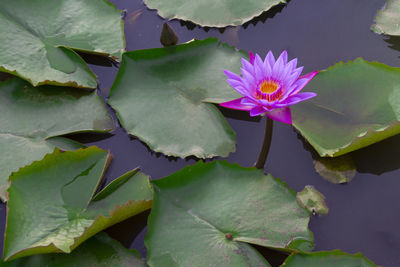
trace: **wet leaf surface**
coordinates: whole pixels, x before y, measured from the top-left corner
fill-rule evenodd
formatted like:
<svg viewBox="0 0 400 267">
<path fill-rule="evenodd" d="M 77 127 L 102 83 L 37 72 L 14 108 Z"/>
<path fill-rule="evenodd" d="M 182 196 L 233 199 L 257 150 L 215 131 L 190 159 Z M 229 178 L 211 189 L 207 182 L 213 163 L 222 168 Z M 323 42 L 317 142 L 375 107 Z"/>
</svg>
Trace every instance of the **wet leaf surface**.
<svg viewBox="0 0 400 267">
<path fill-rule="evenodd" d="M 74 50 L 106 55 L 120 58 L 125 46 L 125 40 L 123 34 L 123 25 L 120 17 L 121 13 L 113 5 L 106 1 L 90 0 L 85 1 L 73 0 L 66 0 L 54 1 L 50 0 L 40 1 L 17 0 L 3 2 L 0 8 L 0 35 L 0 70 L 14 74 L 28 81 L 35 86 L 43 84 L 61 85 L 78 87 L 95 88 L 97 84 L 96 77 L 82 59 Z"/>
<path fill-rule="evenodd" d="M 400 68 L 394 68 L 378 62 L 369 62 L 357 57 L 356 61 L 350 61 L 346 63 L 340 62 L 329 68 L 320 72 L 307 86 L 308 90 L 319 94 L 314 98 L 294 105 L 292 109 L 293 119 L 293 124 L 322 157 L 326 156 L 335 157 L 359 149 L 400 133 Z"/>
<path fill-rule="evenodd" d="M 58 147 L 64 150 L 76 149 L 80 145 L 68 139 L 57 136 L 77 132 L 107 132 L 114 128 L 113 121 L 109 115 L 102 99 L 95 93 L 72 88 L 48 86 L 35 87 L 16 77 L 0 84 L 0 151 L 6 151 L 0 159 L 0 199 L 6 200 L 5 190 L 9 187 L 7 180 L 11 173 L 36 160 L 40 160 L 45 154 L 53 151 L 54 147 Z"/>
<path fill-rule="evenodd" d="M 374 263 L 365 257 L 360 253 L 353 255 L 342 252 L 339 250 L 334 250 L 332 251 L 322 251 L 320 252 L 292 254 L 286 260 L 281 266 L 284 267 L 306 267 L 313 266 L 336 267 L 340 266 L 351 267 L 378 267 Z"/>
<path fill-rule="evenodd" d="M 150 266 L 165 266 L 166 261 L 172 266 L 207 265 L 226 266 L 268 266 L 267 262 L 248 243 L 290 251 L 302 250 L 307 251 L 311 250 L 313 237 L 308 229 L 309 213 L 297 204 L 295 195 L 282 183 L 254 168 L 245 168 L 220 161 L 209 163 L 199 163 L 187 167 L 165 178 L 153 182 L 155 193 L 154 204 L 149 218 L 148 227 L 145 243 L 148 250 L 147 260 Z"/>
<path fill-rule="evenodd" d="M 57 267 L 62 266 L 68 267 L 73 266 L 98 266 L 105 267 L 109 266 L 122 267 L 128 266 L 137 267 L 145 267 L 146 265 L 138 251 L 124 248 L 121 244 L 114 240 L 104 233 L 99 233 L 82 244 L 75 250 L 69 254 L 57 253 L 59 254 L 48 254 L 36 255 L 14 260 L 10 262 L 4 262 L 0 261 L 0 267 L 12 267 L 35 266 Z"/>
<path fill-rule="evenodd" d="M 152 188 L 147 176 L 135 170 L 127 173 L 113 181 L 101 191 L 95 194 L 99 184 L 111 159 L 108 153 L 96 147 L 90 147 L 71 152 L 61 152 L 57 149 L 51 154 L 46 155 L 41 161 L 37 161 L 13 174 L 10 178 L 11 184 L 8 190 L 9 198 L 7 205 L 7 227 L 5 232 L 4 251 L 3 260 L 10 260 L 35 254 L 62 252 L 69 253 L 81 243 L 98 232 L 114 224 L 150 208 L 152 203 Z"/>
<path fill-rule="evenodd" d="M 164 48 L 141 50 L 125 53 L 117 77 L 111 89 L 109 103 L 116 111 L 121 124 L 130 134 L 138 137 L 154 151 L 170 156 L 186 157 L 193 155 L 199 158 L 208 158 L 216 156 L 226 156 L 235 150 L 235 134 L 225 119 L 214 104 L 237 98 L 239 94 L 228 85 L 223 70 L 239 71 L 241 58 L 244 53 L 222 44 L 215 39 L 210 38 L 202 41 L 194 41 L 186 44 Z"/>
</svg>

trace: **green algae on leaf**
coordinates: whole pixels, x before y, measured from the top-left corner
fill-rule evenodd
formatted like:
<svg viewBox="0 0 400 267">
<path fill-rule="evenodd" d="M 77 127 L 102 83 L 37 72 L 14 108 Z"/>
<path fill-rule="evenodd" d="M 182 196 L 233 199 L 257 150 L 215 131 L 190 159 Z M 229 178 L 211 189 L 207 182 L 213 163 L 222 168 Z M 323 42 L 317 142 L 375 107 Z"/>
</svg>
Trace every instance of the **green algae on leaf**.
<svg viewBox="0 0 400 267">
<path fill-rule="evenodd" d="M 108 132 L 114 128 L 114 124 L 100 96 L 93 92 L 78 90 L 74 88 L 47 86 L 34 87 L 22 79 L 16 77 L 0 83 L 0 151 L 8 151 L 0 156 L 0 199 L 6 201 L 6 190 L 8 186 L 7 180 L 11 173 L 36 160 L 40 160 L 47 153 L 51 153 L 56 146 L 63 150 L 74 149 L 80 146 L 70 140 L 56 136 L 72 133 L 83 132 Z"/>
<path fill-rule="evenodd" d="M 400 35 L 400 0 L 387 0 L 384 6 L 380 11 L 379 9 L 375 18 L 375 24 L 371 28 L 375 33 L 382 34 L 398 36 Z"/>
<path fill-rule="evenodd" d="M 150 208 L 152 204 L 152 188 L 148 177 L 137 170 L 131 171 L 113 181 L 99 193 L 95 194 L 101 179 L 111 159 L 108 153 L 96 147 L 90 147 L 71 152 L 62 152 L 57 149 L 51 154 L 47 154 L 43 159 L 21 169 L 10 177 L 10 186 L 8 190 L 9 199 L 7 205 L 7 225 L 5 233 L 4 250 L 3 259 L 8 260 L 36 254 L 59 252 L 69 253 L 81 243 L 101 230 Z"/>
<path fill-rule="evenodd" d="M 307 185 L 303 190 L 297 193 L 296 198 L 301 206 L 305 208 L 310 212 L 314 214 L 323 215 L 327 214 L 329 210 L 325 202 L 325 196 L 317 190 L 311 185 Z"/>
<path fill-rule="evenodd" d="M 216 156 L 226 156 L 235 150 L 235 134 L 222 114 L 213 103 L 219 103 L 237 98 L 240 95 L 227 85 L 223 69 L 239 70 L 241 59 L 245 54 L 222 44 L 215 39 L 211 38 L 202 41 L 198 40 L 181 45 L 163 48 L 140 50 L 125 53 L 118 74 L 110 92 L 109 103 L 116 111 L 122 126 L 131 134 L 136 136 L 148 145 L 152 150 L 171 156 L 185 157 L 193 155 L 199 158 L 208 158 Z"/>
<path fill-rule="evenodd" d="M 377 142 L 400 133 L 400 68 L 390 67 L 384 64 L 376 62 L 370 62 L 358 58 L 347 63 L 340 62 L 329 68 L 320 72 L 307 86 L 310 91 L 316 92 L 318 96 L 308 101 L 297 104 L 292 108 L 293 126 L 297 129 L 322 157 L 327 156 L 333 157 L 342 155 Z"/>
<path fill-rule="evenodd" d="M 183 2 L 180 0 L 171 0 L 167 1 L 163 0 L 143 0 L 149 9 L 157 9 L 159 15 L 164 18 L 169 19 L 177 19 L 189 21 L 201 25 L 199 26 L 220 27 L 225 27 L 230 25 L 235 26 L 241 25 L 255 17 L 260 15 L 271 8 L 281 3 L 286 3 L 286 0 L 221 0 L 217 1 L 209 0 L 187 0 Z"/>
<path fill-rule="evenodd" d="M 125 48 L 125 43 L 121 13 L 113 4 L 103 0 L 61 0 L 57 1 L 49 0 L 38 1 L 22 0 L 14 0 L 12 1 L 3 1 L 0 7 L 0 54 L 0 71 L 8 72 L 18 76 L 28 81 L 35 86 L 43 84 L 59 85 L 90 88 L 96 88 L 97 84 L 96 77 L 83 60 L 75 51 L 105 55 L 120 58 Z"/>
<path fill-rule="evenodd" d="M 60 253 L 56 254 L 47 254 L 35 255 L 18 259 L 8 262 L 4 262 L 0 261 L 0 267 L 11 267 L 34 266 L 59 267 L 82 266 L 127 267 L 125 266 L 138 267 L 145 267 L 146 265 L 138 251 L 124 248 L 120 243 L 110 237 L 102 232 L 86 241 L 75 250 L 69 254 Z"/>
<path fill-rule="evenodd" d="M 219 266 L 269 266 L 266 260 L 248 243 L 289 251 L 303 250 L 308 251 L 313 248 L 313 236 L 308 228 L 309 214 L 306 210 L 299 206 L 293 193 L 279 181 L 275 180 L 271 175 L 265 176 L 262 171 L 254 168 L 246 168 L 220 161 L 208 163 L 199 163 L 185 168 L 165 178 L 153 182 L 155 194 L 153 206 L 148 223 L 148 231 L 144 241 L 148 251 L 147 261 L 149 265 L 154 267 L 161 266 L 167 262 L 171 266 L 208 266 L 212 264 Z"/>
<path fill-rule="evenodd" d="M 308 253 L 294 253 L 289 256 L 281 266 L 282 267 L 308 267 L 312 266 L 335 267 L 343 266 L 350 267 L 376 267 L 378 266 L 365 257 L 360 253 L 354 254 L 354 255 L 343 252 L 339 250 L 335 250 L 331 251 L 323 251 Z"/>
</svg>

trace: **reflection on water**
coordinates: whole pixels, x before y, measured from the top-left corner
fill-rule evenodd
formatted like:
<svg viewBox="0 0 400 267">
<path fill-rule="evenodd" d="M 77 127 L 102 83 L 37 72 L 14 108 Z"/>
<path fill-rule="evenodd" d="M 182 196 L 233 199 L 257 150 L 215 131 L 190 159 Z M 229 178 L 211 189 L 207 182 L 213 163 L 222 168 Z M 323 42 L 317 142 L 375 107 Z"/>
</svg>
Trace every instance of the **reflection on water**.
<svg viewBox="0 0 400 267">
<path fill-rule="evenodd" d="M 400 36 L 388 36 L 382 35 L 383 40 L 389 44 L 388 47 L 395 50 L 400 51 Z"/>
<path fill-rule="evenodd" d="M 400 169 L 400 135 L 397 135 L 367 147 L 351 153 L 353 158 L 356 163 L 358 172 L 363 173 L 369 173 L 373 174 L 380 175 L 387 172 L 395 171 Z"/>
</svg>

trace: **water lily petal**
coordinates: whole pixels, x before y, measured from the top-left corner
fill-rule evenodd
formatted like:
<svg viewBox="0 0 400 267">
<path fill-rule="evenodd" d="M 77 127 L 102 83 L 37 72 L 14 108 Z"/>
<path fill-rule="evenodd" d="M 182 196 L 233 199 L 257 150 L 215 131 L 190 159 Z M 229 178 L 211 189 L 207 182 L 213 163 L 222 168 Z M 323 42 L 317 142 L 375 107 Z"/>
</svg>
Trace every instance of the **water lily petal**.
<svg viewBox="0 0 400 267">
<path fill-rule="evenodd" d="M 288 79 L 290 76 L 292 71 L 290 66 L 286 65 L 282 68 L 282 70 L 279 78 L 281 82 L 281 83 L 284 87 L 288 87 L 291 85 L 288 81 L 290 80 Z"/>
<path fill-rule="evenodd" d="M 245 86 L 249 92 L 255 91 L 254 90 L 256 86 L 256 81 L 254 75 L 254 74 L 249 73 L 246 69 L 242 68 L 241 67 L 242 77 L 243 75 L 242 81 Z"/>
<path fill-rule="evenodd" d="M 258 63 L 257 57 L 254 65 L 255 73 L 255 74 L 257 82 L 258 83 L 263 80 L 265 79 L 264 74 L 265 72 L 263 71 L 264 67 L 263 69 L 263 64 L 261 61 L 261 65 L 259 64 Z"/>
<path fill-rule="evenodd" d="M 302 65 L 301 67 L 297 68 L 294 70 L 292 72 L 287 78 L 286 83 L 287 81 L 287 87 L 286 92 L 285 90 L 281 99 L 285 99 L 290 95 L 291 95 L 294 90 L 296 90 L 297 86 L 297 84 L 296 82 L 301 73 L 303 69 Z"/>
<path fill-rule="evenodd" d="M 275 64 L 275 59 L 273 55 L 272 51 L 270 51 L 266 54 L 268 55 L 266 56 L 264 64 L 267 63 L 268 63 L 268 66 L 269 64 L 271 71 L 272 69 Z"/>
<path fill-rule="evenodd" d="M 254 107 L 255 106 L 250 106 L 242 104 L 241 102 L 245 97 L 241 98 L 239 98 L 231 101 L 220 103 L 220 107 L 221 106 L 232 109 L 248 111 L 252 110 Z"/>
<path fill-rule="evenodd" d="M 255 57 L 253 53 L 250 51 L 249 52 L 249 60 L 251 64 L 254 64 Z"/>
<path fill-rule="evenodd" d="M 258 106 L 259 104 L 255 101 L 252 99 L 246 97 L 242 97 L 244 98 L 241 98 L 241 104 L 248 106 Z"/>
<path fill-rule="evenodd" d="M 283 58 L 281 57 L 280 56 L 273 67 L 272 72 L 272 77 L 277 80 L 279 81 L 281 80 L 282 72 L 284 68 Z"/>
<path fill-rule="evenodd" d="M 290 69 L 292 73 L 295 69 L 297 65 L 297 60 L 298 62 L 297 58 L 296 58 L 292 59 L 292 60 L 288 62 L 286 66 L 289 68 L 290 68 Z"/>
<path fill-rule="evenodd" d="M 227 80 L 227 81 L 230 86 L 231 84 L 231 88 L 232 86 L 236 91 L 245 96 L 246 95 L 248 94 L 248 91 L 245 86 L 240 80 L 240 82 L 236 80 L 230 79 Z"/>
<path fill-rule="evenodd" d="M 317 73 L 316 71 L 300 77 L 303 67 L 297 67 L 297 60 L 296 58 L 288 62 L 287 51 L 283 51 L 277 59 L 270 50 L 264 60 L 256 53 L 249 52 L 249 58 L 250 62 L 242 58 L 241 76 L 235 74 L 227 70 L 224 71 L 228 78 L 227 82 L 237 91 L 244 96 L 242 98 L 220 104 L 228 108 L 250 111 L 250 116 L 257 116 L 265 113 L 272 119 L 291 124 L 291 115 L 289 106 L 316 96 L 316 93 L 299 93 L 304 87 Z M 274 89 L 274 92 L 259 92 L 258 88 L 263 80 L 271 80 L 279 84 L 279 88 L 262 88 L 268 90 Z M 275 90 L 281 90 L 279 93 Z M 273 98 L 270 94 L 274 94 Z"/>
<path fill-rule="evenodd" d="M 304 93 L 299 93 L 295 95 L 289 96 L 286 100 L 281 102 L 277 104 L 274 105 L 277 107 L 283 107 L 296 104 L 300 102 L 314 97 L 318 95 L 317 94 L 312 92 L 302 92 Z"/>
<path fill-rule="evenodd" d="M 269 112 L 267 112 L 264 114 L 273 120 L 274 120 L 289 124 L 292 124 L 291 113 L 290 108 L 286 107 L 284 108 L 277 108 Z"/>
<path fill-rule="evenodd" d="M 278 61 L 280 57 L 281 58 L 285 66 L 287 63 L 288 58 L 287 53 L 287 52 L 285 49 L 281 54 L 278 59 Z"/>
<path fill-rule="evenodd" d="M 303 68 L 305 67 L 301 66 L 300 67 L 293 70 L 291 75 L 290 78 L 290 79 L 294 79 L 293 80 L 292 84 L 293 83 L 298 79 L 300 75 L 303 70 Z"/>
<path fill-rule="evenodd" d="M 243 58 L 241 59 L 242 63 L 242 68 L 240 69 L 245 69 L 246 71 L 252 75 L 254 75 L 254 68 L 253 64 L 252 64 L 245 59 Z"/>
<path fill-rule="evenodd" d="M 319 71 L 315 71 L 300 77 L 295 83 L 296 87 L 290 94 L 290 95 L 294 95 L 299 93 L 314 77 L 318 72 Z"/>
<path fill-rule="evenodd" d="M 228 78 L 231 79 L 239 81 L 242 81 L 242 78 L 238 75 L 228 70 L 223 70 L 223 71 Z"/>
<path fill-rule="evenodd" d="M 257 107 L 253 107 L 250 111 L 250 116 L 252 116 L 252 117 L 260 115 L 266 112 L 268 112 L 261 106 L 255 106 Z"/>
</svg>

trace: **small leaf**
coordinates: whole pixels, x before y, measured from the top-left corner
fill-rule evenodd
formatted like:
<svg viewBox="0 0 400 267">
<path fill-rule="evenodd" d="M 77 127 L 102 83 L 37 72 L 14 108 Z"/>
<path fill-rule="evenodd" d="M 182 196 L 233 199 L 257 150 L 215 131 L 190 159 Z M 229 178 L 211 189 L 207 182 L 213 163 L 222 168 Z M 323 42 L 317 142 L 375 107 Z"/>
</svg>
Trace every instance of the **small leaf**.
<svg viewBox="0 0 400 267">
<path fill-rule="evenodd" d="M 348 154 L 333 158 L 323 158 L 319 157 L 314 160 L 314 165 L 315 169 L 324 179 L 328 181 L 336 184 L 343 183 L 348 183 L 353 179 L 356 174 L 356 166 L 354 162 L 352 157 Z"/>
<path fill-rule="evenodd" d="M 295 253 L 290 255 L 280 267 L 308 267 L 312 266 L 335 267 L 343 266 L 350 267 L 378 267 L 374 263 L 365 257 L 360 253 L 353 255 L 346 253 L 342 252 L 339 250 L 335 250 L 331 251 L 324 251 L 308 253 Z"/>
<path fill-rule="evenodd" d="M 317 190 L 311 185 L 307 185 L 302 191 L 297 193 L 296 197 L 299 204 L 303 207 L 310 211 L 310 213 L 322 215 L 327 214 L 329 210 L 325 202 L 325 196 Z"/>
<path fill-rule="evenodd" d="M 105 55 L 120 58 L 125 48 L 125 42 L 123 32 L 123 23 L 121 19 L 121 12 L 112 4 L 103 0 L 61 0 L 57 1 L 47 0 L 38 1 L 20 0 L 4 1 L 0 7 L 0 35 L 0 71 L 8 72 L 27 80 L 34 86 L 46 84 L 91 88 L 96 88 L 97 84 L 96 77 L 85 62 L 75 51 Z"/>
<path fill-rule="evenodd" d="M 227 84 L 223 69 L 229 69 L 233 71 L 239 71 L 241 59 L 245 54 L 220 43 L 215 39 L 210 38 L 203 41 L 195 41 L 181 45 L 171 47 L 133 51 L 125 53 L 118 74 L 110 92 L 109 104 L 117 111 L 117 115 L 123 127 L 131 134 L 138 137 L 153 150 L 171 156 L 185 157 L 193 155 L 200 158 L 208 158 L 216 156 L 226 156 L 235 150 L 235 134 L 219 110 L 212 103 L 218 103 L 238 98 L 238 93 Z"/>
<path fill-rule="evenodd" d="M 122 245 L 115 240 L 111 239 L 106 233 L 100 233 L 85 242 L 75 250 L 69 254 L 57 253 L 59 254 L 48 254 L 36 255 L 14 260 L 10 262 L 4 262 L 0 261 L 0 267 L 12 267 L 35 266 L 58 267 L 63 266 L 67 267 L 72 266 L 102 266 L 123 267 L 127 266 L 136 267 L 145 267 L 146 265 L 142 259 L 138 251 L 124 248 Z"/>
<path fill-rule="evenodd" d="M 244 168 L 237 165 L 232 165 L 225 162 L 218 161 L 209 163 L 200 162 L 192 166 L 187 167 L 163 179 L 153 181 L 155 192 L 154 202 L 148 223 L 148 231 L 144 241 L 148 251 L 147 259 L 150 266 L 166 266 L 165 261 L 170 266 L 230 266 L 269 266 L 265 259 L 248 243 L 289 251 L 295 251 L 301 249 L 308 251 L 312 249 L 313 235 L 308 229 L 309 215 L 307 211 L 298 205 L 295 195 L 279 181 L 273 179 L 271 175 L 265 176 L 262 171 L 254 168 Z"/>
<path fill-rule="evenodd" d="M 322 157 L 327 156 L 336 157 L 380 141 L 400 133 L 400 68 L 394 68 L 378 62 L 368 62 L 359 58 L 354 61 L 346 63 L 341 62 L 319 73 L 307 86 L 308 90 L 317 93 L 317 97 L 297 104 L 292 107 L 293 124 L 306 139 Z"/>
<path fill-rule="evenodd" d="M 400 0 L 387 0 L 383 8 L 377 12 L 375 19 L 375 24 L 370 28 L 375 32 L 379 34 L 383 34 L 399 36 L 400 34 Z"/>
<path fill-rule="evenodd" d="M 150 208 L 152 203 L 152 189 L 148 177 L 136 170 L 131 171 L 110 183 L 107 187 L 95 195 L 99 183 L 110 160 L 108 153 L 96 147 L 90 147 L 71 152 L 62 152 L 55 150 L 53 154 L 48 154 L 41 161 L 37 161 L 13 174 L 10 178 L 11 183 L 8 190 L 9 198 L 7 205 L 7 227 L 5 232 L 4 251 L 4 259 L 9 260 L 30 255 L 57 252 L 69 253 L 81 243 L 98 232 L 114 224 Z"/>
<path fill-rule="evenodd" d="M 160 16 L 166 19 L 176 19 L 187 20 L 202 26 L 217 27 L 225 27 L 230 25 L 235 26 L 241 25 L 246 22 L 268 10 L 274 6 L 287 1 L 283 0 L 230 0 L 224 1 L 202 0 L 186 0 L 184 4 L 178 0 L 171 0 L 167 1 L 159 0 L 143 0 L 149 9 L 157 9 Z"/>
<path fill-rule="evenodd" d="M 114 128 L 114 124 L 107 110 L 101 97 L 94 92 L 79 90 L 74 88 L 47 86 L 34 87 L 21 79 L 15 77 L 0 84 L 0 151 L 7 151 L 0 158 L 0 198 L 5 201 L 6 197 L 5 191 L 8 186 L 8 177 L 22 167 L 42 158 L 47 153 L 51 153 L 56 146 L 64 150 L 76 149 L 79 145 L 75 142 L 58 136 L 70 133 L 85 132 L 108 132 Z"/>
</svg>

